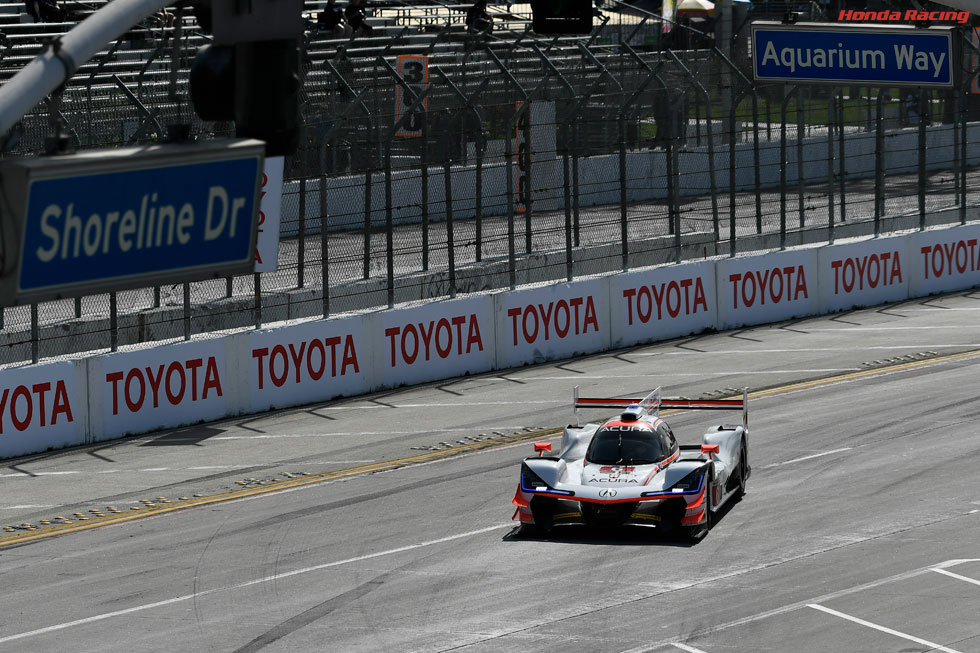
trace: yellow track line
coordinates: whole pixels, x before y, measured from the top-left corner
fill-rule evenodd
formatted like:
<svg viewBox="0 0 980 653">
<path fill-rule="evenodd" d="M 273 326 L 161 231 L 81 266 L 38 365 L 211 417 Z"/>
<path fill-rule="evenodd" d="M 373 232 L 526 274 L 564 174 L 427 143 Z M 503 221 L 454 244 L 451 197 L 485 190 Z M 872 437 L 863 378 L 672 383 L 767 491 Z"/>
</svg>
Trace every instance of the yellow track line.
<svg viewBox="0 0 980 653">
<path fill-rule="evenodd" d="M 0 537 L 0 548 L 27 543 L 59 535 L 78 532 L 165 514 L 181 510 L 242 499 L 344 478 L 391 470 L 453 457 L 475 451 L 494 449 L 531 440 L 554 437 L 563 434 L 563 428 L 552 428 L 468 444 L 393 460 L 380 462 L 281 481 L 254 488 L 248 488 L 182 501 L 178 504 L 150 508 L 136 512 L 91 518 L 84 523 L 54 525 L 41 530 L 24 532 Z M 928 365 L 980 356 L 980 350 L 971 351 L 848 373 L 774 387 L 749 393 L 750 397 L 756 398 L 865 378 L 877 375 L 923 367 Z M 663 413 L 676 413 L 682 410 L 670 410 Z"/>
</svg>

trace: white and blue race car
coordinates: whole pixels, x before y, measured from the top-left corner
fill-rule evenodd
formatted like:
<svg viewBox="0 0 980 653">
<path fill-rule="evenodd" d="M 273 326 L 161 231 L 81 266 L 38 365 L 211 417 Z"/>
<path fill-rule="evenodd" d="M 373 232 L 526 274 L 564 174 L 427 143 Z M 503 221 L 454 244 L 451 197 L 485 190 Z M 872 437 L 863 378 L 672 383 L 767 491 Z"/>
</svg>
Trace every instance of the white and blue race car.
<svg viewBox="0 0 980 653">
<path fill-rule="evenodd" d="M 623 413 L 605 422 L 566 426 L 558 456 L 542 455 L 552 450 L 549 442 L 535 442 L 536 457 L 525 458 L 521 466 L 520 480 L 513 502 L 517 507 L 513 518 L 520 521 L 522 533 L 545 534 L 555 525 L 571 523 L 605 527 L 633 524 L 653 525 L 691 539 L 701 539 L 711 527 L 712 516 L 728 502 L 743 497 L 749 476 L 747 388 L 741 398 L 707 399 L 662 398 L 659 387 L 642 399 L 581 398 L 576 387 L 573 400 L 577 418 L 581 408 L 619 408 Z M 700 445 L 679 445 L 669 425 L 660 415 L 661 409 L 742 410 L 742 423 L 709 426 Z"/>
</svg>

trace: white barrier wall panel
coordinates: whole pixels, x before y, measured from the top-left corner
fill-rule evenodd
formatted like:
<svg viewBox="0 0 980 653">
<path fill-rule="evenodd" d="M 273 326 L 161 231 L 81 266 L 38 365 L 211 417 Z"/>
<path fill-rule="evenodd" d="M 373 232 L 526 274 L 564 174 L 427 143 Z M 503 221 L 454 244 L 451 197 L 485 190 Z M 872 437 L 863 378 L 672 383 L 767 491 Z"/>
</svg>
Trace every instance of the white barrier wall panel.
<svg viewBox="0 0 980 653">
<path fill-rule="evenodd" d="M 928 230 L 910 235 L 909 296 L 920 297 L 938 293 L 952 292 L 980 285 L 980 225 L 970 225 L 944 229 Z"/>
<path fill-rule="evenodd" d="M 819 282 L 821 299 L 820 312 L 827 313 L 903 300 L 909 297 L 907 252 L 910 241 L 906 235 L 874 239 L 869 239 L 854 243 L 827 246 L 819 249 Z"/>
<path fill-rule="evenodd" d="M 715 265 L 718 303 L 718 315 L 717 326 L 718 330 L 779 321 L 816 314 L 819 309 L 818 264 L 818 250 L 814 248 L 784 251 L 757 256 L 750 256 L 719 260 Z"/>
<path fill-rule="evenodd" d="M 82 444 L 85 440 L 88 413 L 85 395 L 85 361 L 72 362 L 60 362 L 13 368 L 0 371 L 0 459 Z"/>
<path fill-rule="evenodd" d="M 101 441 L 132 433 L 140 433 L 166 427 L 175 427 L 222 418 L 235 413 L 237 408 L 228 401 L 229 386 L 243 382 L 228 372 L 226 348 L 233 339 L 225 337 L 162 346 L 89 358 L 89 403 L 92 414 L 91 433 L 93 441 Z"/>
<path fill-rule="evenodd" d="M 462 299 L 432 302 L 421 306 L 384 311 L 375 314 L 376 319 L 370 329 L 368 340 L 377 351 L 378 378 L 382 387 L 395 387 L 486 372 L 494 368 L 495 362 L 494 340 L 493 297 L 488 295 Z"/>
<path fill-rule="evenodd" d="M 655 268 L 615 275 L 608 280 L 609 290 L 611 345 L 614 349 L 641 343 L 658 341 L 700 332 L 716 325 L 718 300 L 716 294 L 715 262 L 703 261 Z"/>
<path fill-rule="evenodd" d="M 362 394 L 371 391 L 370 374 L 373 360 L 369 350 L 379 344 L 369 342 L 365 337 L 363 315 L 336 319 L 322 320 L 251 332 L 246 337 L 246 350 L 237 358 L 248 367 L 239 377 L 248 381 L 247 394 L 249 407 L 252 412 L 330 400 L 335 397 Z"/>
<path fill-rule="evenodd" d="M 495 311 L 497 368 L 501 369 L 580 355 L 608 349 L 610 341 L 608 279 L 574 282 L 495 295 Z"/>
</svg>

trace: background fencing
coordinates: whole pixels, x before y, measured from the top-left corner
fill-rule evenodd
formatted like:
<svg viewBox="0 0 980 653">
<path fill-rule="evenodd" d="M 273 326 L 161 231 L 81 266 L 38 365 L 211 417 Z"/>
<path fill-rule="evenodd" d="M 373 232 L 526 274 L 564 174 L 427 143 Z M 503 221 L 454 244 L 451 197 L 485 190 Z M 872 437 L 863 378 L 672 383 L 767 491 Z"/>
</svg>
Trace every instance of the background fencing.
<svg viewBox="0 0 980 653">
<path fill-rule="evenodd" d="M 665 33 L 662 23 L 634 7 L 606 3 L 600 27 L 590 37 L 542 39 L 530 32 L 527 5 L 492 5 L 496 26 L 492 36 L 470 36 L 462 23 L 467 5 L 393 4 L 374 10 L 374 32 L 339 41 L 315 29 L 316 2 L 307 2 L 302 148 L 286 161 L 278 271 L 8 308 L 0 311 L 0 363 L 13 363 L 240 328 L 545 281 L 562 281 L 637 267 L 781 248 L 866 233 L 876 234 L 976 220 L 980 131 L 971 93 L 978 61 L 969 28 L 962 31 L 965 73 L 958 89 L 945 93 L 909 90 L 758 85 L 750 80 L 747 17 L 737 15 L 730 57 L 690 23 Z M 233 125 L 199 122 L 188 101 L 187 72 L 195 50 L 208 40 L 188 10 L 176 8 L 174 22 L 149 20 L 81 69 L 62 92 L 26 117 L 3 141 L 4 156 L 38 155 L 54 133 L 65 134 L 74 149 L 167 141 L 188 124 L 193 138 L 208 139 L 232 136 Z M 4 26 L 0 77 L 7 78 L 41 49 L 39 43 L 72 25 L 20 23 Z"/>
</svg>

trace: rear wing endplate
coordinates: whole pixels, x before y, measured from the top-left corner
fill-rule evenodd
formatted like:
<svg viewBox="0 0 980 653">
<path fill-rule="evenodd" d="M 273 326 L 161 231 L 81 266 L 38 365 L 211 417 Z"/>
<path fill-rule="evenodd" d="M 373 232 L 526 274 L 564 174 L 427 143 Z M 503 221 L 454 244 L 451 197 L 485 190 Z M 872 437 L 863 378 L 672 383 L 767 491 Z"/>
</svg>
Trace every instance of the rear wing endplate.
<svg viewBox="0 0 980 653">
<path fill-rule="evenodd" d="M 580 408 L 615 408 L 624 409 L 630 406 L 639 406 L 643 414 L 652 415 L 658 415 L 661 409 L 728 410 L 742 410 L 743 427 L 748 428 L 748 416 L 747 387 L 743 388 L 741 398 L 711 399 L 691 399 L 676 397 L 665 398 L 661 396 L 661 390 L 659 386 L 642 399 L 632 398 L 588 398 L 579 396 L 579 387 L 575 386 L 573 390 L 573 408 L 576 419 L 576 425 L 580 424 Z"/>
</svg>

